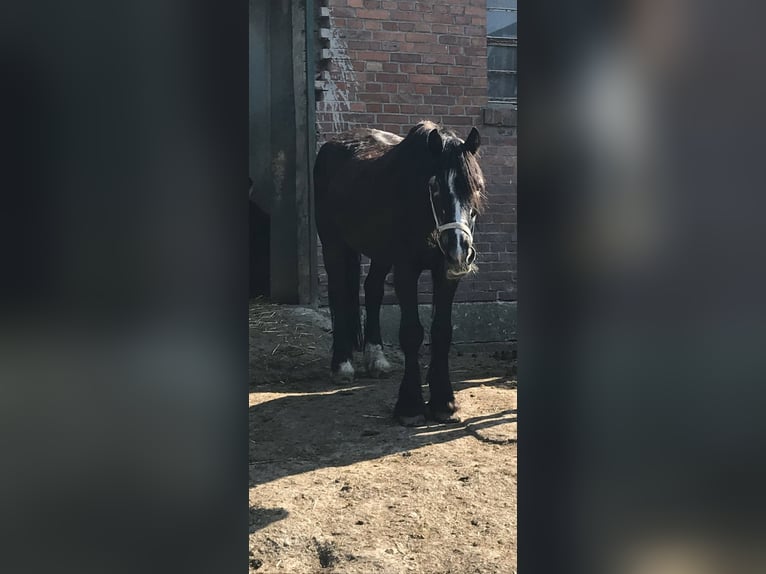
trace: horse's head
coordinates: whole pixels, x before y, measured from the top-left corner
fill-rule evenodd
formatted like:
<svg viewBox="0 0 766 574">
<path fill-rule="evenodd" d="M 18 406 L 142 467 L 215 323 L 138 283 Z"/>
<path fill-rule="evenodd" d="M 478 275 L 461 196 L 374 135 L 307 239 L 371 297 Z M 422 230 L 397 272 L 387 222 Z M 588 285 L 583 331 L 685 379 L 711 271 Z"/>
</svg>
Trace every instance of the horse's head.
<svg viewBox="0 0 766 574">
<path fill-rule="evenodd" d="M 436 169 L 428 184 L 429 194 L 435 227 L 436 242 L 445 257 L 447 274 L 449 278 L 457 278 L 475 270 L 476 250 L 473 243 L 473 231 L 476 217 L 483 205 L 484 189 L 484 179 L 476 157 L 480 144 L 480 136 L 478 130 L 473 127 L 465 142 L 455 136 L 433 128 L 428 135 L 428 146 L 435 159 Z"/>
</svg>

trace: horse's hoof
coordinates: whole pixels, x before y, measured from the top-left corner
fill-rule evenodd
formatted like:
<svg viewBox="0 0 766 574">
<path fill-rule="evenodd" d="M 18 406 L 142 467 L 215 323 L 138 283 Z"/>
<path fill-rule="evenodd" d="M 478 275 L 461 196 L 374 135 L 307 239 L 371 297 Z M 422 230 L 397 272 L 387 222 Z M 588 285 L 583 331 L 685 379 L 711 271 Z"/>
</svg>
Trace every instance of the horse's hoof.
<svg viewBox="0 0 766 574">
<path fill-rule="evenodd" d="M 354 382 L 354 370 L 353 366 L 350 361 L 343 361 L 339 366 L 337 371 L 333 372 L 332 376 L 333 380 L 336 384 L 346 384 Z"/>
<path fill-rule="evenodd" d="M 457 408 L 451 404 L 445 408 L 435 408 L 430 405 L 427 406 L 427 414 L 428 418 L 438 423 L 459 423 L 463 420 L 456 414 Z"/>
<path fill-rule="evenodd" d="M 387 375 L 391 370 L 391 365 L 384 356 L 382 345 L 378 344 L 370 344 L 365 346 L 364 353 L 364 361 L 367 372 L 371 377 L 378 378 Z"/>
<path fill-rule="evenodd" d="M 397 416 L 397 421 L 402 425 L 407 427 L 424 426 L 426 423 L 426 419 L 424 415 L 420 414 L 419 415 L 409 416 Z"/>
</svg>

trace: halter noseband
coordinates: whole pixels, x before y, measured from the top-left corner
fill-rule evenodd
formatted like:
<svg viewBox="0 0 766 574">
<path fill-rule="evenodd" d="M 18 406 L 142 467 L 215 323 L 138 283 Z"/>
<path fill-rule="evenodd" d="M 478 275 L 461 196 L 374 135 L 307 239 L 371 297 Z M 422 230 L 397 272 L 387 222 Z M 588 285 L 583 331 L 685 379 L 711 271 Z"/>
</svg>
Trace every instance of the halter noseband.
<svg viewBox="0 0 766 574">
<path fill-rule="evenodd" d="M 462 231 L 467 235 L 469 244 L 469 254 L 472 249 L 475 254 L 475 250 L 472 246 L 473 242 L 473 231 L 469 226 L 462 222 L 455 221 L 444 224 L 440 224 L 435 208 L 433 200 L 433 194 L 429 181 L 429 197 L 437 233 L 439 237 L 444 232 L 451 229 L 458 229 Z M 445 251 L 437 237 L 437 244 L 442 253 L 446 255 Z"/>
</svg>

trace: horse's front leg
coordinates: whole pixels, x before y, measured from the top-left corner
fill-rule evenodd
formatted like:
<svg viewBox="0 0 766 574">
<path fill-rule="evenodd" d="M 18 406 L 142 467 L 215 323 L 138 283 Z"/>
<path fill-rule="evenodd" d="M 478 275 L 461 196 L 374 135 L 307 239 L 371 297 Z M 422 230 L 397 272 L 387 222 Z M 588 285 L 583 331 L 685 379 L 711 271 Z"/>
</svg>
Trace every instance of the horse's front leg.
<svg viewBox="0 0 766 574">
<path fill-rule="evenodd" d="M 400 423 L 409 426 L 425 424 L 425 405 L 422 394 L 420 370 L 418 356 L 419 350 L 423 340 L 423 328 L 419 320 L 417 300 L 417 289 L 420 269 L 407 265 L 396 265 L 394 271 L 394 284 L 401 311 L 401 319 L 399 333 L 400 346 L 405 356 L 405 370 L 394 412 Z"/>
<path fill-rule="evenodd" d="M 449 352 L 452 339 L 452 306 L 454 297 L 458 284 L 458 280 L 447 279 L 443 269 L 436 269 L 432 271 L 433 285 L 433 316 L 431 330 L 431 358 L 427 377 L 430 393 L 430 398 L 428 406 L 428 414 L 431 419 L 440 422 L 458 422 L 459 418 L 455 414 L 457 408 L 449 373 Z"/>
</svg>

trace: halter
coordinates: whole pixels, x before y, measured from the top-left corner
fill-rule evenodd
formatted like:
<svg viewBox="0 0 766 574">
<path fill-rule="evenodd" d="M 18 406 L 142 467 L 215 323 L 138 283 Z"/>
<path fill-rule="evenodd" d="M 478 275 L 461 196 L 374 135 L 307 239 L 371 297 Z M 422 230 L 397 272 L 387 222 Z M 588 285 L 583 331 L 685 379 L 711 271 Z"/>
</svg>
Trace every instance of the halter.
<svg viewBox="0 0 766 574">
<path fill-rule="evenodd" d="M 473 241 L 473 231 L 469 226 L 462 222 L 455 221 L 444 224 L 440 224 L 435 208 L 433 200 L 433 195 L 430 184 L 429 187 L 429 197 L 437 233 L 439 236 L 444 232 L 451 229 L 458 229 L 462 231 L 467 235 L 469 244 L 469 250 L 476 250 L 472 247 Z M 438 238 L 436 242 L 443 254 L 447 255 Z"/>
</svg>

